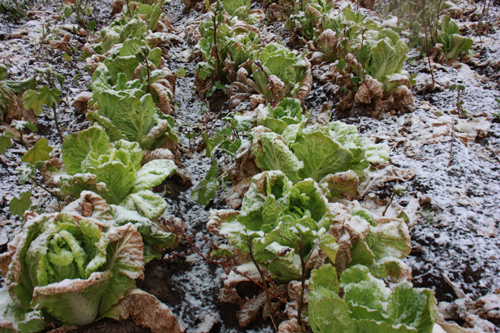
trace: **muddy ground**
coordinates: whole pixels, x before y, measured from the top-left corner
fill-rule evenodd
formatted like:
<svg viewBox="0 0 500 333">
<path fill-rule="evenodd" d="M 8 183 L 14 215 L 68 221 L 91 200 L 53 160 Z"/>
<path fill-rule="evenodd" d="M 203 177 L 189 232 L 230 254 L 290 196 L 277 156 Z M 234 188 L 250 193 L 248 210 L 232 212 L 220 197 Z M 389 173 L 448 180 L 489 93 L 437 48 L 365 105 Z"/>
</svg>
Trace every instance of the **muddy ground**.
<svg viewBox="0 0 500 333">
<path fill-rule="evenodd" d="M 494 115 L 500 107 L 494 98 L 500 98 L 499 69 L 483 64 L 486 60 L 500 60 L 500 27 L 493 25 L 488 35 L 474 36 L 471 26 L 475 23 L 473 11 L 459 20 L 464 29 L 475 41 L 473 48 L 481 61 L 440 65 L 433 68 L 436 81 L 443 87 L 442 91 L 430 92 L 414 87 L 415 111 L 404 115 L 394 115 L 382 120 L 360 117 L 343 118 L 345 122 L 357 125 L 362 134 L 390 145 L 392 165 L 415 170 L 415 176 L 408 182 L 399 184 L 407 187 L 407 192 L 394 200 L 414 213 L 411 224 L 412 252 L 405 262 L 413 268 L 413 285 L 435 289 L 437 301 L 452 301 L 458 297 L 444 278 L 444 274 L 473 299 L 491 293 L 500 293 L 500 239 L 498 234 L 500 210 L 500 122 Z M 55 20 L 60 3 L 49 0 L 35 3 L 29 20 L 14 22 L 5 14 L 0 14 L 0 62 L 16 65 L 10 68 L 10 80 L 35 75 L 33 68 L 49 64 L 65 75 L 65 83 L 62 89 L 64 100 L 59 112 L 65 135 L 90 126 L 84 116 L 76 113 L 70 102 L 80 92 L 88 89 L 92 78 L 87 74 L 81 52 L 87 37 L 70 32 L 77 48 L 70 61 L 63 59 L 63 51 L 52 49 L 44 38 L 50 38 L 53 31 L 46 36 L 47 22 L 60 26 L 75 23 L 73 16 L 63 22 Z M 138 287 L 156 296 L 173 310 L 188 332 L 194 332 L 201 323 L 216 322 L 210 332 L 272 332 L 270 324 L 260 320 L 247 329 L 238 329 L 235 306 L 218 302 L 218 291 L 222 284 L 220 267 L 209 265 L 198 257 L 191 256 L 186 260 L 178 258 L 169 262 L 156 260 L 147 264 L 145 280 L 138 283 Z M 176 110 L 174 116 L 181 129 L 182 146 L 188 151 L 190 144 L 184 135 L 207 121 L 215 123 L 230 111 L 223 100 L 204 101 L 194 91 L 194 68 L 200 59 L 186 60 L 182 52 L 193 48 L 195 42 L 186 38 L 183 43 L 171 45 L 166 65 L 171 70 L 186 69 L 187 75 L 177 80 L 175 96 Z M 190 193 L 204 177 L 210 166 L 210 161 L 201 151 L 183 155 L 183 168 L 189 172 L 193 182 L 190 188 L 181 187 L 175 180 L 160 185 L 155 191 L 164 195 L 169 204 L 166 213 L 181 218 L 189 228 L 218 241 L 207 233 L 205 225 L 210 208 L 225 208 L 220 192 L 208 207 L 192 202 Z M 12 197 L 31 188 L 17 182 L 17 168 L 26 149 L 16 142 L 0 159 L 0 250 L 5 251 L 5 245 L 20 228 L 21 220 L 10 213 L 8 204 Z M 485 132 L 475 129 L 476 137 L 465 143 L 452 133 L 448 118 L 455 118 L 456 93 L 448 90 L 452 83 L 464 84 L 466 88 L 461 98 L 470 118 L 486 122 Z M 165 13 L 175 27 L 181 29 L 202 15 L 195 11 L 187 13 L 181 0 L 174 0 L 165 5 Z M 120 322 L 103 320 L 74 331 L 80 332 L 147 332 L 130 321 Z M 327 85 L 315 80 L 311 94 L 306 100 L 306 106 L 316 114 L 323 104 L 331 101 Z M 39 118 L 37 135 L 48 138 L 50 146 L 61 147 L 51 114 L 46 110 Z M 112 21 L 111 1 L 97 0 L 90 20 L 97 21 L 97 30 Z M 34 195 L 40 210 L 56 209 L 56 202 L 45 192 L 35 188 Z M 419 75 L 422 83 L 429 75 L 429 68 L 419 59 L 407 62 L 406 69 Z M 382 200 L 389 197 L 396 182 L 389 182 L 369 194 Z M 489 21 L 499 23 L 500 3 L 492 1 Z M 201 250 L 208 251 L 208 244 L 199 236 L 196 244 Z M 475 6 L 480 10 L 484 4 L 480 1 L 473 5 L 459 2 L 464 9 Z M 287 33 L 283 33 L 283 44 L 289 43 Z M 417 200 L 419 204 L 418 211 L 410 208 Z M 189 250 L 183 243 L 176 251 Z M 280 22 L 274 29 L 285 31 Z M 57 147 L 51 155 L 60 153 Z"/>
</svg>

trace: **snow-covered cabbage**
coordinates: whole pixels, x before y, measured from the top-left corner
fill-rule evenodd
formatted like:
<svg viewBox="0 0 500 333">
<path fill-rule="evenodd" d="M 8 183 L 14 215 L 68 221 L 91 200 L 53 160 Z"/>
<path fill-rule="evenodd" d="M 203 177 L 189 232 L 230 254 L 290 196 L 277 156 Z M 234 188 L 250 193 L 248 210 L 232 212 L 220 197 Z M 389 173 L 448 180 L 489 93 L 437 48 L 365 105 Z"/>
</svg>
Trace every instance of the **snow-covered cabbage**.
<svg viewBox="0 0 500 333">
<path fill-rule="evenodd" d="M 112 141 L 117 141 L 121 139 L 138 142 L 143 149 L 160 146 L 166 140 L 178 141 L 177 132 L 177 126 L 173 118 L 164 114 L 156 107 L 151 94 L 146 94 L 145 83 L 137 79 L 128 82 L 126 71 L 116 70 L 116 85 L 109 84 L 114 81 L 113 75 L 105 64 L 100 64 L 93 75 L 93 100 L 97 103 L 98 111 L 88 111 L 87 117 L 103 127 Z M 162 71 L 158 70 L 151 73 L 151 82 L 162 78 Z M 167 99 L 173 99 L 173 93 L 169 90 Z M 132 62 L 135 56 L 127 56 Z M 135 69 L 137 64 L 131 66 Z"/>
<path fill-rule="evenodd" d="M 241 64 L 249 60 L 253 51 L 259 50 L 259 37 L 258 30 L 245 22 L 238 20 L 235 16 L 220 25 L 217 30 L 217 47 L 221 64 L 221 71 L 224 76 L 220 79 L 226 79 L 232 81 L 236 78 L 236 74 Z M 202 53 L 204 61 L 199 63 L 195 70 L 196 75 L 203 81 L 216 72 L 216 58 L 213 51 L 214 47 L 214 26 L 211 19 L 208 19 L 198 26 L 201 37 L 202 37 L 196 46 Z"/>
<path fill-rule="evenodd" d="M 473 44 L 473 39 L 461 36 L 459 26 L 448 16 L 444 16 L 441 23 L 440 28 L 437 33 L 438 33 L 438 42 L 443 44 L 443 50 L 445 54 L 445 59 L 455 59 L 463 52 L 467 52 Z"/>
<path fill-rule="evenodd" d="M 127 39 L 136 37 L 141 39 L 145 37 L 148 28 L 145 22 L 136 17 L 131 19 L 123 15 L 121 19 L 113 21 L 109 26 L 105 28 L 99 33 L 101 37 L 101 42 L 93 46 L 92 47 L 97 54 L 104 54 L 112 48 L 116 44 L 124 42 Z"/>
<path fill-rule="evenodd" d="M 234 211 L 230 215 L 223 211 L 212 211 L 210 215 L 215 216 L 220 213 L 221 218 L 216 218 L 215 232 L 228 240 L 229 244 L 235 248 L 237 253 L 240 249 L 248 254 L 251 245 L 253 255 L 259 265 L 265 265 L 268 261 L 272 261 L 267 267 L 274 277 L 282 281 L 287 281 L 298 279 L 301 275 L 301 267 L 300 254 L 296 252 L 296 245 L 303 241 L 303 250 L 302 255 L 304 259 L 313 251 L 318 251 L 318 247 L 326 253 L 333 263 L 338 249 L 334 236 L 325 234 L 332 222 L 334 215 L 331 210 L 331 206 L 320 186 L 311 179 L 307 179 L 294 185 L 281 171 L 262 172 L 252 178 L 250 187 L 243 200 L 243 204 L 240 213 Z M 214 230 L 214 223 L 210 223 L 209 230 Z M 245 261 L 250 261 L 248 255 L 244 255 Z"/>
<path fill-rule="evenodd" d="M 41 317 L 53 318 L 62 323 L 67 324 L 86 325 L 105 315 L 108 310 L 122 299 L 127 291 L 134 287 L 135 279 L 142 278 L 144 269 L 143 242 L 137 229 L 130 223 L 118 227 L 109 213 L 109 208 L 101 198 L 87 192 L 82 194 L 82 199 L 69 206 L 59 213 L 30 216 L 20 232 L 9 244 L 8 251 L 0 256 L 0 265 L 11 300 L 2 294 L 8 300 L 0 305 L 2 313 L 17 312 L 17 318 L 22 317 L 22 309 L 26 312 L 23 325 L 14 321 L 13 328 L 28 333 L 33 327 L 25 328 L 26 323 L 36 324 Z"/>
<path fill-rule="evenodd" d="M 253 60 L 258 60 L 266 71 L 265 74 L 255 63 L 251 66 L 252 72 L 251 76 L 255 84 L 253 85 L 256 91 L 264 96 L 269 100 L 273 100 L 272 90 L 268 88 L 270 84 L 267 78 L 266 74 L 271 77 L 274 76 L 278 79 L 274 83 L 274 92 L 277 96 L 279 100 L 286 97 L 293 96 L 298 93 L 304 79 L 308 71 L 308 63 L 305 58 L 305 54 L 299 55 L 296 50 L 291 50 L 277 43 L 270 43 L 260 50 L 255 52 L 253 56 Z"/>
<path fill-rule="evenodd" d="M 165 232 L 159 224 L 157 220 L 165 211 L 167 204 L 163 198 L 150 190 L 155 186 L 160 184 L 178 169 L 172 160 L 160 159 L 151 161 L 141 167 L 142 151 L 137 143 L 120 140 L 111 149 L 109 139 L 100 127 L 91 127 L 89 129 L 68 135 L 63 143 L 62 152 L 65 169 L 54 170 L 50 169 L 50 182 L 60 188 L 63 194 L 78 198 L 83 191 L 92 191 L 103 197 L 108 204 L 112 204 L 112 213 L 116 222 L 121 225 L 132 222 L 140 232 L 145 244 L 144 248 L 148 261 L 159 254 L 162 249 L 172 245 L 175 240 L 175 236 L 169 232 Z"/>
<path fill-rule="evenodd" d="M 253 24 L 263 19 L 264 17 L 263 12 L 251 11 L 251 0 L 222 0 L 222 5 L 228 14 L 232 16 L 236 16 L 240 20 L 245 21 L 251 24 Z"/>
<path fill-rule="evenodd" d="M 332 0 L 313 0 L 309 2 L 301 2 L 296 5 L 296 13 L 290 16 L 287 21 L 286 28 L 295 30 L 310 41 L 315 35 L 317 26 L 321 21 L 323 14 L 329 11 L 333 8 L 334 4 Z"/>
<path fill-rule="evenodd" d="M 345 236 L 341 236 L 340 244 L 344 241 L 348 242 L 348 247 L 344 246 L 340 252 L 338 258 L 347 258 L 347 260 L 338 260 L 336 266 L 339 273 L 346 268 L 360 264 L 367 267 L 372 275 L 378 278 L 387 278 L 389 276 L 395 280 L 408 280 L 411 276 L 411 268 L 401 260 L 405 258 L 411 251 L 411 241 L 409 231 L 407 226 L 403 219 L 391 219 L 383 217 L 376 218 L 371 212 L 356 205 L 355 207 L 350 209 L 348 213 L 344 215 L 344 227 L 347 223 L 347 229 L 355 230 L 355 232 L 349 232 L 349 241 Z"/>
<path fill-rule="evenodd" d="M 66 136 L 62 149 L 62 156 L 66 169 L 67 174 L 61 173 L 55 175 L 59 180 L 63 192 L 78 197 L 81 191 L 90 190 L 100 195 L 110 204 L 120 204 L 127 201 L 131 195 L 141 195 L 153 198 L 158 196 L 148 190 L 161 183 L 176 171 L 177 167 L 173 161 L 163 159 L 151 161 L 141 167 L 142 151 L 138 143 L 119 140 L 112 148 L 106 134 L 101 127 L 94 127 Z M 150 218 L 159 216 L 157 211 L 145 215 Z"/>
<path fill-rule="evenodd" d="M 289 98 L 285 98 L 274 107 L 270 104 L 264 107 L 260 108 L 257 118 L 257 124 L 266 127 L 279 134 L 283 134 L 288 125 L 299 124 L 302 120 L 302 109 L 300 100 Z"/>
<path fill-rule="evenodd" d="M 378 333 L 407 332 L 430 333 L 438 319 L 438 311 L 433 291 L 428 289 L 415 288 L 408 282 L 399 282 L 393 292 L 385 285 L 384 281 L 373 277 L 368 269 L 360 265 L 355 266 L 345 271 L 338 281 L 335 269 L 328 264 L 312 272 L 312 278 L 310 282 L 309 305 L 309 321 L 314 333 L 349 332 L 371 332 Z M 343 294 L 338 292 L 343 289 Z"/>
<path fill-rule="evenodd" d="M 303 124 L 289 125 L 281 135 L 261 126 L 253 129 L 253 151 L 256 158 L 256 165 L 263 170 L 281 170 L 292 182 L 297 182 L 303 179 L 311 178 L 318 182 L 328 175 L 353 170 L 359 177 L 370 163 L 380 163 L 388 160 L 389 152 L 387 146 L 380 144 L 375 144 L 366 138 L 360 137 L 355 126 L 345 124 L 341 122 L 332 122 L 318 129 L 311 126 L 304 128 Z"/>
</svg>

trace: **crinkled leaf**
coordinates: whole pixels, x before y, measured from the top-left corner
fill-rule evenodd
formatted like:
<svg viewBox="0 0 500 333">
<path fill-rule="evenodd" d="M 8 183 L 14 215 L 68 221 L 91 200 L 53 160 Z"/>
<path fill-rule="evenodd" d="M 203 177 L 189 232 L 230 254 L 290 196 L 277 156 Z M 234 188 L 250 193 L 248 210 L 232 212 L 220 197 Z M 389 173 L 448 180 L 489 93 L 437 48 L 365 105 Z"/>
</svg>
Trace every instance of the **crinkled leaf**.
<svg viewBox="0 0 500 333">
<path fill-rule="evenodd" d="M 160 196 L 148 190 L 142 190 L 129 195 L 119 204 L 123 207 L 133 211 L 137 211 L 140 215 L 145 217 L 149 219 L 155 219 L 161 216 L 167 207 L 166 201 Z"/>
<path fill-rule="evenodd" d="M 143 190 L 152 188 L 160 184 L 167 178 L 176 172 L 177 167 L 173 161 L 165 159 L 160 159 L 151 161 L 144 165 L 136 174 L 136 178 L 134 187 L 131 192 L 137 192 Z"/>
<path fill-rule="evenodd" d="M 87 158 L 88 154 L 92 152 L 98 155 L 105 154 L 110 148 L 110 143 L 108 137 L 100 127 L 91 127 L 90 129 L 67 135 L 63 143 L 62 150 L 62 157 L 68 174 L 73 175 L 82 172 L 82 161 Z"/>
<path fill-rule="evenodd" d="M 319 181 L 328 175 L 349 170 L 352 170 L 359 174 L 368 166 L 368 162 L 364 160 L 364 151 L 357 149 L 346 149 L 326 135 L 318 131 L 304 134 L 297 139 L 297 143 L 293 144 L 291 147 L 298 159 L 304 162 L 304 167 L 300 172 L 301 178 L 312 178 L 317 181 Z"/>
<path fill-rule="evenodd" d="M 256 165 L 263 170 L 281 170 L 288 178 L 294 182 L 297 182 L 301 179 L 299 175 L 299 170 L 303 168 L 304 162 L 298 159 L 287 146 L 284 141 L 283 137 L 273 132 L 262 132 L 259 136 L 254 138 L 253 145 L 253 151 L 256 158 Z"/>
</svg>

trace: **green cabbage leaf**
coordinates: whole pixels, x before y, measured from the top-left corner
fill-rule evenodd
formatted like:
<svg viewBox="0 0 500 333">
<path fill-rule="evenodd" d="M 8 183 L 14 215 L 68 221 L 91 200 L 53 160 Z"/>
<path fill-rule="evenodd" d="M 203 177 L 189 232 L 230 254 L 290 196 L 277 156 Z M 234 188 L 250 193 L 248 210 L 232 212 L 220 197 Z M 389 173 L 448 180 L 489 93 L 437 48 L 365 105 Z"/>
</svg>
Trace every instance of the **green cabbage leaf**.
<svg viewBox="0 0 500 333">
<path fill-rule="evenodd" d="M 350 268 L 343 273 L 338 282 L 335 270 L 331 265 L 326 265 L 312 272 L 312 278 L 310 282 L 309 305 L 309 321 L 314 333 L 346 332 L 359 333 L 363 332 L 386 333 L 394 332 L 405 333 L 411 332 L 430 333 L 438 319 L 438 311 L 433 291 L 428 289 L 415 288 L 407 281 L 398 283 L 394 291 L 386 287 L 384 281 L 373 277 L 367 267 L 359 265 Z M 344 292 L 343 297 L 339 296 L 340 287 Z"/>
</svg>

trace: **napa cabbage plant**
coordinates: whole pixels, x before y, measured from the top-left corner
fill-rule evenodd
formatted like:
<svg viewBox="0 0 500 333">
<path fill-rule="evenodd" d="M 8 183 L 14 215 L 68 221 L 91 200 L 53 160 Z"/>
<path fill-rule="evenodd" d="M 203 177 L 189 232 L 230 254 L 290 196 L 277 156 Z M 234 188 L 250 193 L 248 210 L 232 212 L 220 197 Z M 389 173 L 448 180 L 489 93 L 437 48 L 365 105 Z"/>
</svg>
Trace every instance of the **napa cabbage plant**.
<svg viewBox="0 0 500 333">
<path fill-rule="evenodd" d="M 145 68 L 137 68 L 142 65 L 141 57 L 144 57 L 148 62 L 148 66 L 151 72 L 150 76 L 151 82 L 147 83 L 149 84 L 153 83 L 157 78 L 161 76 L 162 72 L 160 71 L 155 72 L 160 64 L 162 51 L 158 47 L 151 49 L 149 45 L 144 41 L 138 38 L 130 38 L 125 40 L 122 45 L 115 48 L 111 51 L 104 62 L 111 76 L 110 81 L 115 84 L 117 83 L 119 73 L 125 73 L 127 81 L 138 78 L 142 81 L 148 80 Z"/>
<path fill-rule="evenodd" d="M 97 105 L 98 111 L 88 111 L 87 117 L 104 128 L 111 141 L 125 140 L 138 142 L 143 149 L 158 147 L 168 140 L 178 143 L 177 126 L 173 118 L 161 112 L 155 105 L 152 94 L 145 94 L 144 84 L 137 80 L 128 81 L 125 72 L 117 73 L 115 84 L 109 82 L 112 75 L 104 64 L 100 64 L 98 68 L 93 75 L 93 100 Z"/>
<path fill-rule="evenodd" d="M 353 170 L 359 177 L 370 163 L 382 163 L 388 159 L 389 153 L 387 146 L 380 144 L 375 144 L 366 138 L 360 137 L 355 126 L 345 124 L 341 122 L 332 122 L 317 129 L 311 126 L 305 128 L 303 123 L 288 126 L 281 135 L 261 126 L 253 129 L 253 149 L 256 165 L 263 170 L 281 170 L 289 179 L 295 183 L 307 178 L 311 178 L 319 182 L 329 175 Z"/>
<path fill-rule="evenodd" d="M 62 194 L 78 198 L 83 191 L 91 191 L 100 195 L 112 206 L 116 222 L 122 224 L 130 222 L 134 223 L 144 239 L 147 256 L 148 260 L 158 255 L 162 249 L 173 244 L 175 237 L 170 233 L 163 230 L 157 220 L 165 211 L 167 204 L 163 198 L 150 190 L 155 186 L 160 184 L 178 169 L 172 160 L 161 159 L 150 161 L 141 167 L 142 151 L 137 143 L 120 140 L 110 147 L 110 141 L 103 129 L 98 127 L 91 127 L 89 129 L 68 135 L 63 143 L 62 152 L 64 167 L 47 167 L 51 178 L 49 183 L 59 187 Z"/>
<path fill-rule="evenodd" d="M 5 319 L 11 321 L 9 329 L 24 332 L 37 331 L 44 327 L 43 319 L 56 320 L 67 325 L 86 325 L 101 317 L 124 297 L 126 292 L 134 287 L 136 279 L 143 278 L 144 265 L 143 246 L 140 234 L 131 223 L 119 227 L 105 211 L 106 204 L 92 198 L 82 205 L 90 205 L 90 211 L 81 216 L 82 210 L 76 212 L 66 208 L 61 213 L 45 214 L 29 218 L 21 230 L 9 244 L 9 250 L 0 256 L 0 263 L 8 292 L 2 292 L 0 297 L 5 301 L 0 304 L 0 313 L 7 315 Z"/>
<path fill-rule="evenodd" d="M 444 16 L 441 23 L 440 28 L 437 32 L 437 41 L 443 45 L 443 50 L 445 55 L 445 59 L 455 59 L 463 52 L 467 52 L 473 44 L 473 39 L 461 36 L 459 26 L 448 16 Z"/>
<path fill-rule="evenodd" d="M 251 67 L 251 79 L 247 79 L 258 93 L 263 95 L 270 101 L 274 100 L 278 101 L 286 97 L 294 97 L 299 93 L 299 89 L 301 88 L 310 68 L 310 64 L 305 58 L 305 52 L 299 56 L 297 51 L 289 49 L 277 43 L 269 43 L 262 49 L 254 52 L 252 59 L 258 61 L 259 65 L 254 62 Z M 273 80 L 274 89 L 269 89 L 270 83 L 268 77 L 272 79 L 273 75 L 279 80 Z"/>
<path fill-rule="evenodd" d="M 399 282 L 393 291 L 385 285 L 384 281 L 373 277 L 365 266 L 357 265 L 343 272 L 338 280 L 336 269 L 328 264 L 312 272 L 312 278 L 310 282 L 309 305 L 309 322 L 314 333 L 345 332 L 375 332 L 379 333 L 408 332 L 431 333 L 439 315 L 433 290 L 419 288 L 413 288 L 410 282 Z"/>
<path fill-rule="evenodd" d="M 222 5 L 225 11 L 231 16 L 236 17 L 240 20 L 253 24 L 263 19 L 264 17 L 263 13 L 258 11 L 251 11 L 251 0 L 222 0 Z"/>
<path fill-rule="evenodd" d="M 285 28 L 296 31 L 306 38 L 310 40 L 317 36 L 317 27 L 321 22 L 322 16 L 333 8 L 334 3 L 330 0 L 315 0 L 308 2 L 301 2 L 295 6 L 295 13 L 288 18 Z"/>
<path fill-rule="evenodd" d="M 260 108 L 257 118 L 257 124 L 266 127 L 279 134 L 283 134 L 288 125 L 299 124 L 302 120 L 302 109 L 300 100 L 289 98 L 285 98 L 274 107 L 270 104 L 268 104 L 264 107 Z"/>
<path fill-rule="evenodd" d="M 94 51 L 99 54 L 104 54 L 112 48 L 116 44 L 121 43 L 130 38 L 136 38 L 143 39 L 146 35 L 148 28 L 145 22 L 139 18 L 135 17 L 131 19 L 127 16 L 123 16 L 118 20 L 113 21 L 110 25 L 99 32 L 101 38 L 100 42 L 92 46 Z"/>
<path fill-rule="evenodd" d="M 338 247 L 333 236 L 326 234 L 335 216 L 332 212 L 332 208 L 320 186 L 310 178 L 294 185 L 281 171 L 269 171 L 253 176 L 249 189 L 244 198 L 241 211 L 212 211 L 211 214 L 217 222 L 209 222 L 209 230 L 225 237 L 235 253 L 241 254 L 242 260 L 250 263 L 249 252 L 253 257 L 257 264 L 268 269 L 272 273 L 273 277 L 285 282 L 298 279 L 302 276 L 302 265 L 307 258 L 314 255 L 320 249 L 326 252 L 329 258 L 334 263 Z M 305 266 L 304 270 L 309 271 L 311 267 Z"/>
<path fill-rule="evenodd" d="M 221 66 L 221 72 L 223 76 L 219 79 L 232 81 L 235 79 L 235 75 L 240 65 L 251 59 L 252 52 L 258 50 L 259 38 L 258 30 L 243 22 L 234 17 L 226 22 L 221 21 L 219 26 L 216 27 L 216 40 L 214 44 L 214 24 L 212 20 L 208 19 L 198 26 L 201 38 L 196 47 L 202 53 L 204 61 L 199 63 L 195 70 L 197 77 L 204 81 L 210 76 L 216 74 L 216 70 L 217 66 Z M 214 56 L 215 46 L 219 57 Z M 226 65 L 227 61 L 231 65 Z M 217 60 L 220 62 L 218 65 Z"/>
</svg>

